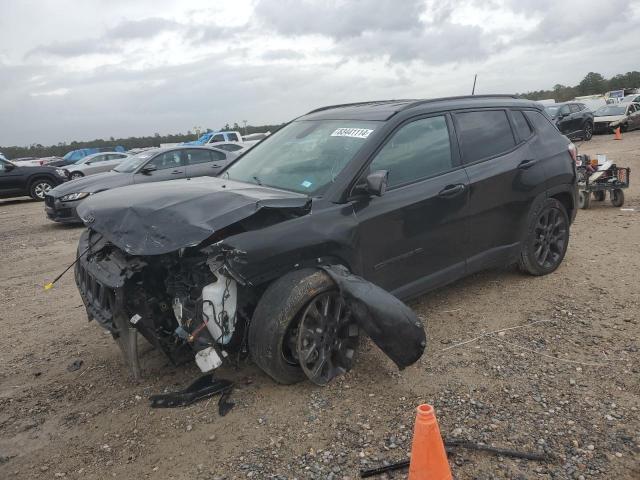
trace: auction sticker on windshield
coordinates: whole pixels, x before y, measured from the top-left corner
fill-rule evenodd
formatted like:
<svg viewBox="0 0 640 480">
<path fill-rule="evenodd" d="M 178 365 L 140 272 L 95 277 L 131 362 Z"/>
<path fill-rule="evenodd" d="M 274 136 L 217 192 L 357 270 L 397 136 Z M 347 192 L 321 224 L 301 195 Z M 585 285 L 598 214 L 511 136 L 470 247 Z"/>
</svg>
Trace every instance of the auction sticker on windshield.
<svg viewBox="0 0 640 480">
<path fill-rule="evenodd" d="M 333 137 L 347 137 L 360 138 L 364 139 L 368 137 L 373 131 L 372 129 L 358 128 L 338 128 L 330 135 Z"/>
</svg>

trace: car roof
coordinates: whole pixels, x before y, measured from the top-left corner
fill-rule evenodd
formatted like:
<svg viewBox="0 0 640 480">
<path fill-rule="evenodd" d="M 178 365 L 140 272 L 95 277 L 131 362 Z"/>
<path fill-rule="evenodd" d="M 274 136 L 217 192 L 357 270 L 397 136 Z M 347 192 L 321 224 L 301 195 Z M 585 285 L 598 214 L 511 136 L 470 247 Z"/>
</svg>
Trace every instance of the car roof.
<svg viewBox="0 0 640 480">
<path fill-rule="evenodd" d="M 215 145 L 210 146 L 208 145 L 180 145 L 178 146 L 164 147 L 154 148 L 140 152 L 137 154 L 145 153 L 149 153 L 154 155 L 171 151 L 190 149 L 216 150 L 227 154 L 229 152 L 215 148 Z"/>
<path fill-rule="evenodd" d="M 507 107 L 516 106 L 540 109 L 540 105 L 533 101 L 519 98 L 513 95 L 476 95 L 470 96 L 449 97 L 417 100 L 411 99 L 385 100 L 327 106 L 316 109 L 298 118 L 298 120 L 338 119 L 343 120 L 362 120 L 383 121 L 388 119 L 400 112 L 409 110 L 419 112 L 435 111 L 445 109 L 457 109 L 479 107 Z"/>
<path fill-rule="evenodd" d="M 99 155 L 112 154 L 122 154 L 126 155 L 126 152 L 108 151 L 104 151 L 106 152 L 98 152 L 91 154 L 87 155 L 86 158 L 90 157 L 94 157 Z"/>
</svg>

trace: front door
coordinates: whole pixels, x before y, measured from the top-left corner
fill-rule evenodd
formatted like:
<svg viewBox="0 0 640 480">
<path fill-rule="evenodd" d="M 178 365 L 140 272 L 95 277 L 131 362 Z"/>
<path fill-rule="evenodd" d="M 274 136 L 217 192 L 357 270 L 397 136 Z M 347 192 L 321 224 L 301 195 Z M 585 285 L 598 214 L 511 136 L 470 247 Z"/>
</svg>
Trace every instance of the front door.
<svg viewBox="0 0 640 480">
<path fill-rule="evenodd" d="M 171 150 L 157 155 L 148 161 L 138 172 L 134 174 L 134 183 L 144 183 L 168 180 L 172 180 L 185 178 L 185 167 L 182 159 L 181 150 Z M 148 170 L 149 166 L 154 170 Z"/>
<path fill-rule="evenodd" d="M 388 190 L 383 196 L 354 200 L 354 209 L 359 224 L 357 243 L 362 256 L 363 277 L 402 298 L 408 298 L 423 291 L 462 276 L 465 270 L 463 243 L 466 226 L 465 213 L 468 196 L 468 182 L 466 173 L 461 167 L 450 134 L 450 121 L 445 114 L 408 121 L 399 127 L 373 159 L 367 173 L 382 170 L 389 171 Z"/>
<path fill-rule="evenodd" d="M 24 177 L 27 177 L 21 173 L 20 168 L 0 159 L 0 196 L 10 197 L 14 195 L 23 194 L 24 188 Z"/>
</svg>

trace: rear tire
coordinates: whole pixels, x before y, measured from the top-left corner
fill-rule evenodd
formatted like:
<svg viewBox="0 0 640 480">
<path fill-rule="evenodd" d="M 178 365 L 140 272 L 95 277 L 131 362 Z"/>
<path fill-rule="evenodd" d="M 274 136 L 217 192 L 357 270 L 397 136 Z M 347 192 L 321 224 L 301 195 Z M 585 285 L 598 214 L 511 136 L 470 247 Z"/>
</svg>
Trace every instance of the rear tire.
<svg viewBox="0 0 640 480">
<path fill-rule="evenodd" d="M 54 186 L 53 182 L 45 178 L 41 178 L 39 179 L 35 179 L 31 184 L 29 188 L 29 193 L 32 198 L 37 201 L 44 201 L 44 197 Z"/>
<path fill-rule="evenodd" d="M 554 198 L 548 198 L 540 204 L 529 214 L 529 225 L 519 260 L 519 266 L 522 271 L 531 275 L 538 276 L 549 274 L 556 270 L 565 256 L 569 240 L 569 217 L 563 204 Z"/>
<path fill-rule="evenodd" d="M 619 189 L 613 189 L 610 194 L 610 198 L 611 204 L 615 207 L 622 207 L 624 204 L 624 194 L 623 190 Z"/>
<path fill-rule="evenodd" d="M 292 384 L 304 380 L 306 376 L 294 354 L 295 342 L 288 341 L 296 338 L 292 334 L 298 323 L 302 312 L 312 299 L 322 293 L 336 289 L 336 285 L 327 274 L 319 270 L 303 269 L 290 272 L 273 282 L 263 294 L 254 312 L 248 331 L 248 345 L 252 360 L 275 381 L 282 384 Z"/>
<path fill-rule="evenodd" d="M 590 193 L 583 190 L 579 191 L 578 205 L 580 209 L 588 209 L 590 208 L 591 198 Z"/>
</svg>

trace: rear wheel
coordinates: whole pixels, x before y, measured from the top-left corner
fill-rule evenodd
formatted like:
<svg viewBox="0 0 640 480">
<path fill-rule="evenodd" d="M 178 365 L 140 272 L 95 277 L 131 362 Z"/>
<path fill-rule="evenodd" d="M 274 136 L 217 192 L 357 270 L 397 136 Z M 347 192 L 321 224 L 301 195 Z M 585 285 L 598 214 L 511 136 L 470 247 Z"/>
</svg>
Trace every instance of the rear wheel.
<svg viewBox="0 0 640 480">
<path fill-rule="evenodd" d="M 579 191 L 578 205 L 580 209 L 586 209 L 590 208 L 591 197 L 589 193 L 583 190 Z"/>
<path fill-rule="evenodd" d="M 622 207 L 624 204 L 624 194 L 623 190 L 619 189 L 615 189 L 611 191 L 610 196 L 610 200 L 612 205 L 616 207 Z"/>
<path fill-rule="evenodd" d="M 70 176 L 70 179 L 73 180 L 81 178 L 84 176 L 81 172 L 72 172 Z"/>
<path fill-rule="evenodd" d="M 46 195 L 54 186 L 51 180 L 45 179 L 37 179 L 32 182 L 30 189 L 30 195 L 34 200 L 43 201 Z"/>
<path fill-rule="evenodd" d="M 552 197 L 542 202 L 536 210 L 530 215 L 528 232 L 524 241 L 519 263 L 520 269 L 525 272 L 537 276 L 549 274 L 558 268 L 565 255 L 569 239 L 569 219 L 565 208 L 562 203 Z"/>
<path fill-rule="evenodd" d="M 292 384 L 308 378 L 317 384 L 324 385 L 336 376 L 350 369 L 357 343 L 358 329 L 335 284 L 327 274 L 319 270 L 305 269 L 288 273 L 271 284 L 260 299 L 249 326 L 248 343 L 252 359 L 261 369 L 276 381 L 283 384 Z"/>
</svg>

